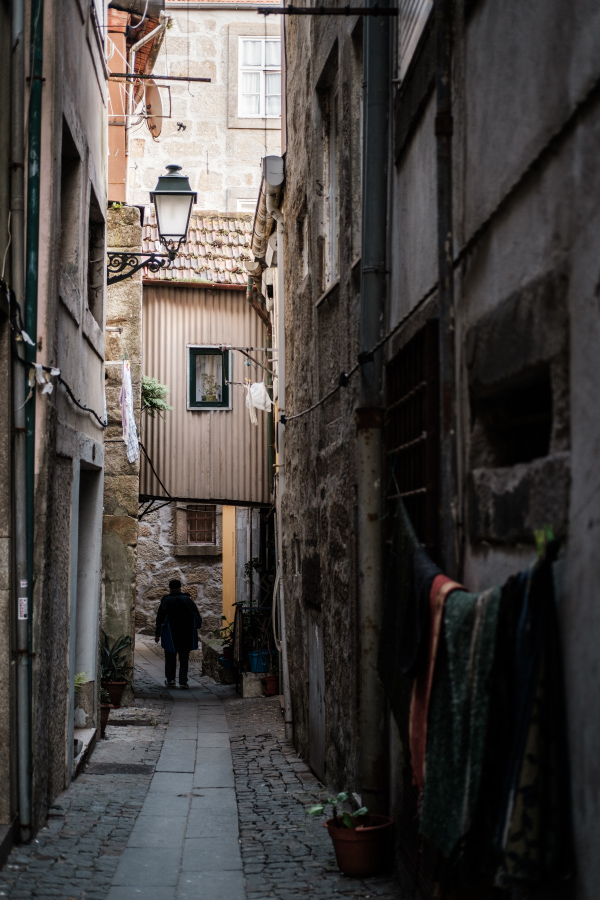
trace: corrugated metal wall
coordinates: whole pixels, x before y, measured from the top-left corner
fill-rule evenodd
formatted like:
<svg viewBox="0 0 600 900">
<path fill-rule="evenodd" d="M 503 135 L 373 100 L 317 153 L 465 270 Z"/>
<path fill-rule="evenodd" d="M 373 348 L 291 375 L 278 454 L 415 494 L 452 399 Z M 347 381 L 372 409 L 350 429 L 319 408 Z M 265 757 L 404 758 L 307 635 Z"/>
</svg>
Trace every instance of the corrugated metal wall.
<svg viewBox="0 0 600 900">
<path fill-rule="evenodd" d="M 175 409 L 165 414 L 164 420 L 143 415 L 141 438 L 163 483 L 173 497 L 241 503 L 263 503 L 269 501 L 267 470 L 267 414 L 258 411 L 259 426 L 251 425 L 243 387 L 231 384 L 232 410 L 187 411 L 187 346 L 191 344 L 223 344 L 246 347 L 266 347 L 265 327 L 248 303 L 245 291 L 145 285 L 143 299 L 143 374 L 157 379 L 171 389 L 166 401 Z M 163 495 L 163 491 L 142 454 L 140 495 Z M 232 355 L 233 369 L 229 380 L 241 382 L 250 369 L 245 366 L 243 355 L 234 351 Z M 254 356 L 263 362 L 263 355 Z"/>
</svg>

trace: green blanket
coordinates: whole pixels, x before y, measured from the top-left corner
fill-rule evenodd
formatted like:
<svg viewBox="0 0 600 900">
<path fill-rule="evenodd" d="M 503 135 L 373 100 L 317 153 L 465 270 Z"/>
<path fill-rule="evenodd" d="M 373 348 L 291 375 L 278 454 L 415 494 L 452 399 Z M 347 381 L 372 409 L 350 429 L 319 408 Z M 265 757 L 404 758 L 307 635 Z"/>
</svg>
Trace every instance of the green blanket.
<svg viewBox="0 0 600 900">
<path fill-rule="evenodd" d="M 430 705 L 424 793 L 420 826 L 421 832 L 437 846 L 447 858 L 453 854 L 471 827 L 478 804 L 485 752 L 492 675 L 501 589 L 494 588 L 478 595 L 460 591 L 453 592 L 446 601 L 443 626 Z"/>
</svg>

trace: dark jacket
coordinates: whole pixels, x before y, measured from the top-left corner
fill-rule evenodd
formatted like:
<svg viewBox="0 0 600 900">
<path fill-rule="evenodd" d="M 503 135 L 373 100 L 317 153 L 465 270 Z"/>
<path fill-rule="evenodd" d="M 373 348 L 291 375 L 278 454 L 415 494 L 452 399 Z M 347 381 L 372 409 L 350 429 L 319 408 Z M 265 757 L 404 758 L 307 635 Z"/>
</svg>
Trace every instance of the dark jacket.
<svg viewBox="0 0 600 900">
<path fill-rule="evenodd" d="M 161 601 L 156 620 L 156 637 L 161 636 L 161 645 L 165 651 L 170 652 L 190 651 L 198 648 L 198 639 L 197 630 L 202 626 L 202 619 L 196 606 L 189 594 L 176 591 L 164 596 Z"/>
</svg>

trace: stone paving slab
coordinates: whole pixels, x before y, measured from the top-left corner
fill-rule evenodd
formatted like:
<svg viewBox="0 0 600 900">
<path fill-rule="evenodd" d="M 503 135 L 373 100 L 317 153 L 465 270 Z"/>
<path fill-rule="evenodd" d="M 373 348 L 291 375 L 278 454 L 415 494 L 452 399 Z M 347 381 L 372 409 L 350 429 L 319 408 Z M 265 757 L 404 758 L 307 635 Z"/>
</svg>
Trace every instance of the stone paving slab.
<svg viewBox="0 0 600 900">
<path fill-rule="evenodd" d="M 182 879 L 174 900 L 222 900 L 246 900 L 246 894 L 243 875 L 241 871 L 199 872 L 186 874 Z"/>
</svg>

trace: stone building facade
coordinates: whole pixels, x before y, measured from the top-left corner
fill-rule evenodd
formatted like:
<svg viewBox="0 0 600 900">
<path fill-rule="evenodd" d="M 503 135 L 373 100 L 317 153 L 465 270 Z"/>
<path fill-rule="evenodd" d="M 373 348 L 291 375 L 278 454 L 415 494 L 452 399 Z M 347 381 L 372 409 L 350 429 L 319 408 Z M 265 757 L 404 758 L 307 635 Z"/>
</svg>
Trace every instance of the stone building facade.
<svg viewBox="0 0 600 900">
<path fill-rule="evenodd" d="M 541 896 L 584 898 L 593 893 L 600 866 L 593 847 L 600 826 L 596 767 L 598 673 L 595 657 L 600 634 L 595 605 L 598 559 L 594 537 L 600 512 L 595 461 L 600 441 L 592 404 L 597 392 L 598 199 L 600 190 L 595 154 L 600 119 L 599 62 L 592 48 L 600 33 L 599 12 L 584 0 L 566 11 L 561 2 L 495 3 L 490 0 L 451 3 L 400 3 L 399 27 L 389 28 L 389 54 L 381 54 L 382 82 L 388 91 L 387 126 L 379 135 L 386 147 L 390 198 L 373 211 L 369 176 L 362 83 L 369 85 L 365 18 L 290 17 L 286 22 L 287 86 L 286 180 L 284 189 L 287 366 L 286 413 L 291 417 L 334 393 L 312 412 L 286 424 L 283 570 L 296 744 L 332 789 L 362 785 L 361 751 L 370 737 L 361 729 L 364 633 L 360 617 L 361 561 L 357 410 L 373 358 L 362 357 L 348 384 L 334 392 L 341 374 L 352 371 L 362 347 L 361 292 L 373 271 L 365 266 L 365 216 L 384 216 L 381 270 L 385 275 L 385 300 L 374 341 L 383 336 L 383 386 L 374 422 L 390 422 L 405 399 L 400 387 L 406 375 L 429 399 L 428 425 L 415 437 L 425 452 L 418 465 L 432 465 L 427 483 L 414 483 L 416 467 L 388 462 L 399 448 L 385 444 L 380 465 L 382 538 L 385 542 L 386 503 L 398 478 L 422 543 L 446 570 L 475 592 L 501 583 L 536 559 L 535 532 L 550 526 L 563 543 L 556 571 L 566 678 L 574 831 L 579 870 L 574 884 L 554 886 Z M 381 759 L 389 753 L 388 808 L 403 828 L 412 802 L 407 730 L 381 707 Z M 446 11 L 454 39 L 449 80 L 437 38 L 432 6 Z M 409 890 L 428 898 L 422 871 L 416 871 L 417 842 L 412 859 L 405 846 L 398 859 Z M 454 289 L 452 329 L 440 324 L 440 310 L 448 301 L 448 281 Z M 453 481 L 447 480 L 448 434 L 457 440 Z M 439 381 L 448 347 L 456 355 L 449 381 Z M 443 431 L 448 413 L 455 416 L 451 429 Z M 440 222 L 448 225 L 439 245 Z M 442 90 L 451 87 L 449 108 Z"/>
<path fill-rule="evenodd" d="M 167 164 L 174 161 L 182 165 L 189 176 L 192 189 L 198 192 L 198 207 L 205 210 L 252 212 L 260 182 L 261 159 L 266 155 L 280 152 L 280 119 L 273 108 L 267 117 L 265 108 L 259 108 L 260 116 L 240 115 L 240 73 L 244 71 L 240 50 L 242 37 L 252 39 L 261 55 L 265 53 L 263 45 L 270 40 L 274 49 L 268 60 L 249 59 L 259 65 L 245 69 L 259 82 L 260 104 L 265 101 L 265 80 L 280 70 L 280 54 L 274 51 L 279 48 L 280 26 L 269 17 L 264 20 L 255 13 L 255 3 L 246 3 L 236 8 L 227 3 L 184 3 L 166 4 L 166 14 L 172 17 L 153 71 L 155 75 L 190 76 L 211 78 L 211 83 L 172 83 L 162 91 L 164 115 L 170 110 L 170 118 L 162 119 L 162 132 L 156 141 L 144 123 L 131 127 L 128 169 L 128 201 L 133 204 L 146 204 L 148 195 Z"/>
<path fill-rule="evenodd" d="M 142 278 L 140 271 L 124 281 L 108 286 L 106 322 L 107 335 L 105 373 L 107 424 L 105 443 L 106 463 L 102 547 L 103 569 L 102 629 L 112 643 L 123 635 L 133 636 L 135 632 L 135 586 L 137 563 L 139 484 L 140 460 L 129 461 L 123 435 L 121 396 L 123 363 L 127 359 L 130 366 L 135 420 L 139 435 L 141 415 Z M 107 238 L 109 250 L 139 252 L 142 244 L 142 230 L 139 210 L 134 207 L 118 207 L 109 208 Z M 126 688 L 125 703 L 130 694 Z"/>
</svg>

